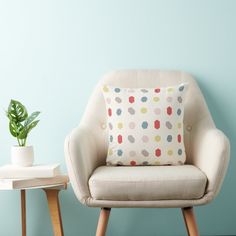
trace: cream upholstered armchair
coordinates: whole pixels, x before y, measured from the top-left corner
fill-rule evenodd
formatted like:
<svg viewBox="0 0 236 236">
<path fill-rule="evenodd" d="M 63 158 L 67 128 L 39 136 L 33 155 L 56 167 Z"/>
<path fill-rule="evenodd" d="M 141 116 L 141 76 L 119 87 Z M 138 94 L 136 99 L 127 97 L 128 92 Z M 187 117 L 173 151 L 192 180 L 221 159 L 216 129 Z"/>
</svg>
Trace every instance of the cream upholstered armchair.
<svg viewBox="0 0 236 236">
<path fill-rule="evenodd" d="M 221 131 L 216 128 L 199 87 L 191 75 L 183 72 L 175 71 L 143 70 L 127 70 L 112 72 L 104 77 L 97 86 L 91 97 L 79 127 L 75 128 L 67 137 L 65 143 L 65 153 L 68 172 L 73 189 L 80 202 L 90 207 L 101 207 L 96 236 L 101 236 L 105 235 L 109 214 L 111 208 L 182 208 L 184 218 L 188 235 L 193 236 L 199 235 L 196 222 L 194 218 L 193 206 L 206 204 L 213 200 L 219 191 L 228 165 L 230 148 L 228 139 Z M 138 88 L 153 87 L 163 87 L 175 85 L 184 82 L 189 83 L 189 88 L 186 96 L 184 120 L 184 138 L 187 160 L 185 165 L 177 166 L 148 166 L 126 167 L 106 166 L 106 159 L 108 144 L 108 130 L 106 126 L 106 115 L 105 104 L 100 85 L 105 84 L 122 87 Z"/>
</svg>

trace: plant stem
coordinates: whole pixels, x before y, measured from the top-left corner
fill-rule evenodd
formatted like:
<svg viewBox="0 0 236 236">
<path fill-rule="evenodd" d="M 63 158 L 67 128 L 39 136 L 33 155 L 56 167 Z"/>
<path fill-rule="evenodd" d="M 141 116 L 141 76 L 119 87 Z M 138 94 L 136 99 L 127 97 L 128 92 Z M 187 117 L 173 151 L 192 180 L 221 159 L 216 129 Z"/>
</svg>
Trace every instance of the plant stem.
<svg viewBox="0 0 236 236">
<path fill-rule="evenodd" d="M 20 140 L 19 140 L 17 136 L 18 145 L 21 146 Z"/>
</svg>

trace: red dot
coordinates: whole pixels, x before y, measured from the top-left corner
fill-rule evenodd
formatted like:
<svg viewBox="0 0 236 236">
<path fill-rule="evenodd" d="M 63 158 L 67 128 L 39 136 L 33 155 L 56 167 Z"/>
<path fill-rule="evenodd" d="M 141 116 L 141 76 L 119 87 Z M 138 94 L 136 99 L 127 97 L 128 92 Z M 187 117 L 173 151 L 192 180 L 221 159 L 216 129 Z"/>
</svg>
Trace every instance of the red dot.
<svg viewBox="0 0 236 236">
<path fill-rule="evenodd" d="M 111 116 L 112 116 L 112 109 L 110 107 L 108 110 L 108 115 Z"/>
<path fill-rule="evenodd" d="M 130 163 L 133 167 L 134 166 L 136 165 L 136 162 L 132 160 Z"/>
<path fill-rule="evenodd" d="M 169 107 L 167 107 L 167 114 L 170 115 L 172 114 L 172 109 L 169 105 Z"/>
<path fill-rule="evenodd" d="M 133 96 L 130 96 L 129 98 L 129 102 L 132 103 L 134 103 L 135 99 Z"/>
<path fill-rule="evenodd" d="M 117 140 L 118 138 L 118 142 L 119 144 L 122 143 L 122 135 L 118 135 Z"/>
<path fill-rule="evenodd" d="M 179 143 L 181 143 L 181 136 L 180 133 L 177 137 Z"/>
<path fill-rule="evenodd" d="M 156 93 L 160 93 L 160 88 L 156 88 L 155 91 Z"/>
<path fill-rule="evenodd" d="M 158 157 L 162 156 L 161 155 L 161 150 L 160 149 L 156 149 L 155 151 L 155 155 Z"/>
<path fill-rule="evenodd" d="M 161 128 L 160 127 L 160 121 L 159 120 L 155 120 L 154 123 L 154 127 L 157 129 Z"/>
</svg>

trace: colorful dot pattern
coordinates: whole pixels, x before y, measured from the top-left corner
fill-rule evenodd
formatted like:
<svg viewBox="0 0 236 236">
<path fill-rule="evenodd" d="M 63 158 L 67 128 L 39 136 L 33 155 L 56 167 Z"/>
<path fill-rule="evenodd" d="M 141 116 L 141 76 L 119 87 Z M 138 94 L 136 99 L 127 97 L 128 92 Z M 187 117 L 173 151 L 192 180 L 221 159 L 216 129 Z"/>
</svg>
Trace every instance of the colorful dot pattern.
<svg viewBox="0 0 236 236">
<path fill-rule="evenodd" d="M 131 166 L 144 165 L 177 165 L 184 164 L 186 157 L 184 146 L 183 133 L 184 99 L 187 88 L 187 84 L 182 84 L 170 87 L 142 88 L 121 88 L 104 85 L 102 89 L 106 105 L 107 115 L 108 138 L 109 146 L 107 156 L 107 165 L 127 165 Z"/>
</svg>

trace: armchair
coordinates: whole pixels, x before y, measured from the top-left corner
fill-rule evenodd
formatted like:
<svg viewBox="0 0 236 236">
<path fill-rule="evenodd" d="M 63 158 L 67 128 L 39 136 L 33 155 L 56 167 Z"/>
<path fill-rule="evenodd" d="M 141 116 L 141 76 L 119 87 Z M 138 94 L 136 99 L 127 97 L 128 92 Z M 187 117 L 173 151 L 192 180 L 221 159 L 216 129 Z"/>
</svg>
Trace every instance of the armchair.
<svg viewBox="0 0 236 236">
<path fill-rule="evenodd" d="M 208 109 L 203 96 L 197 84 L 190 74 L 178 71 L 144 70 L 126 70 L 122 71 L 115 71 L 107 75 L 99 82 L 90 99 L 83 117 L 79 126 L 73 130 L 67 137 L 65 143 L 65 155 L 68 172 L 74 192 L 80 202 L 90 207 L 101 207 L 96 236 L 104 236 L 111 208 L 182 208 L 187 231 L 189 236 L 199 236 L 196 222 L 194 216 L 193 207 L 196 206 L 206 204 L 213 200 L 220 190 L 228 166 L 230 151 L 230 146 L 227 137 L 219 130 L 215 126 Z M 160 166 L 120 167 L 106 166 L 105 162 L 108 146 L 107 137 L 108 131 L 106 125 L 106 114 L 105 105 L 101 89 L 101 84 L 107 84 L 115 86 L 135 88 L 142 87 L 154 87 L 158 86 L 162 87 L 175 85 L 184 82 L 190 83 L 186 96 L 184 120 L 184 140 L 187 159 L 185 165 L 181 166 Z"/>
</svg>

